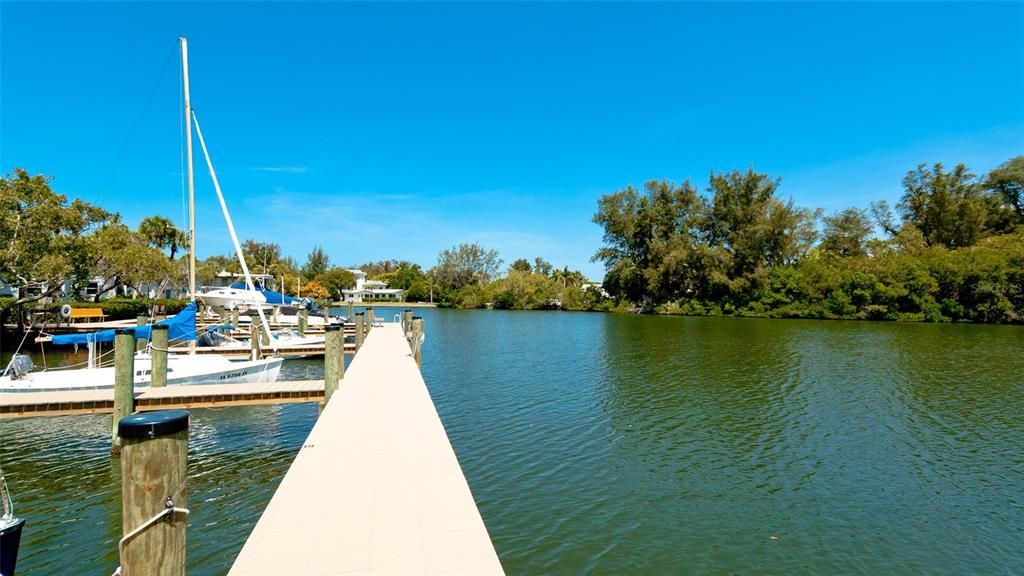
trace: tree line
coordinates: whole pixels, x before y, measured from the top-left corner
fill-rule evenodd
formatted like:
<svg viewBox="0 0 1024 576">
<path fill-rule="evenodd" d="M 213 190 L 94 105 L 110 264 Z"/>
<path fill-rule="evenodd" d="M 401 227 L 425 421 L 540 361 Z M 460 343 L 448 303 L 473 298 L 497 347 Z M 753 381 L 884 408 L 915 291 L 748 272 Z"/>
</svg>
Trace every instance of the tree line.
<svg viewBox="0 0 1024 576">
<path fill-rule="evenodd" d="M 705 195 L 688 181 L 678 185 L 666 180 L 646 182 L 642 190 L 630 186 L 601 198 L 593 221 L 604 228 L 604 244 L 593 257 L 607 267 L 603 285 L 619 306 L 670 314 L 728 314 L 753 316 L 947 321 L 1024 322 L 1024 156 L 1012 158 L 981 178 L 961 164 L 948 171 L 942 164 L 920 165 L 907 173 L 902 182 L 904 193 L 894 209 L 884 201 L 872 203 L 868 209 L 849 208 L 830 215 L 796 206 L 778 195 L 780 180 L 754 171 L 711 172 Z"/>
</svg>

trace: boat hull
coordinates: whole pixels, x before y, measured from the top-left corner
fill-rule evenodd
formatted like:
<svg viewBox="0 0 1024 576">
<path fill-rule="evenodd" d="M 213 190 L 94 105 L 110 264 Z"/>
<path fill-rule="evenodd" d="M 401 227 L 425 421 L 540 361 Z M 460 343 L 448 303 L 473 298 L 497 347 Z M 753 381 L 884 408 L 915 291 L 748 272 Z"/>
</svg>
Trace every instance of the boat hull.
<svg viewBox="0 0 1024 576">
<path fill-rule="evenodd" d="M 167 386 L 182 385 L 273 382 L 278 379 L 283 358 L 272 358 L 250 361 L 234 361 L 214 355 L 198 355 L 194 356 L 168 356 Z M 0 377 L 0 393 L 11 393 L 68 390 L 90 390 L 114 388 L 114 367 L 102 368 L 67 370 L 53 370 L 30 373 L 20 378 Z M 145 355 L 136 357 L 134 383 L 135 389 L 147 387 L 151 384 L 151 359 Z"/>
<path fill-rule="evenodd" d="M 16 519 L 13 523 L 0 529 L 0 575 L 7 576 L 14 576 L 20 544 L 21 534 L 25 523 L 25 519 Z"/>
</svg>

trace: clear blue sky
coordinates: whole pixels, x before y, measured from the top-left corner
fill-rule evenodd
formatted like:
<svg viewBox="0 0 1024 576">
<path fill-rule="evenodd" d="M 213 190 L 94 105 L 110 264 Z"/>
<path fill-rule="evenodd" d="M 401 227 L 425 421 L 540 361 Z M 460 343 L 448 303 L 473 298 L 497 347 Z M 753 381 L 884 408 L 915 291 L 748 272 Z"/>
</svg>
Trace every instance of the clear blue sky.
<svg viewBox="0 0 1024 576">
<path fill-rule="evenodd" d="M 183 223 L 179 157 L 179 36 L 189 37 L 193 100 L 241 237 L 277 242 L 301 264 L 310 249 L 321 244 L 340 266 L 387 258 L 411 259 L 429 268 L 442 248 L 473 240 L 498 249 L 505 261 L 540 256 L 600 279 L 604 270 L 588 260 L 601 243 L 601 229 L 590 222 L 600 195 L 653 178 L 688 179 L 705 188 L 709 171 L 751 167 L 783 178 L 781 193 L 802 205 L 832 211 L 880 199 L 897 200 L 901 175 L 920 162 L 965 162 L 979 174 L 1024 151 L 1024 4 L 831 3 L 743 4 L 534 4 L 149 3 L 3 3 L 0 12 L 0 170 L 18 167 L 52 176 L 55 190 L 118 211 L 132 226 L 146 215 L 161 214 Z M 196 144 L 199 257 L 230 252 L 230 244 Z"/>
</svg>

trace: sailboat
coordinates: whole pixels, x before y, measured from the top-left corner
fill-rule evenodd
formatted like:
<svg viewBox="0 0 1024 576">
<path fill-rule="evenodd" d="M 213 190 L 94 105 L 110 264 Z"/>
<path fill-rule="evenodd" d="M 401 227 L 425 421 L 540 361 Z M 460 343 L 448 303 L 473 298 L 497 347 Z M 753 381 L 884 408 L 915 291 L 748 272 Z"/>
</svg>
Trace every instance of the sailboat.
<svg viewBox="0 0 1024 576">
<path fill-rule="evenodd" d="M 181 47 L 185 113 L 187 125 L 186 138 L 186 155 L 188 171 L 190 251 L 189 258 L 189 284 L 191 301 L 182 312 L 173 318 L 163 322 L 168 325 L 170 340 L 189 340 L 191 353 L 186 355 L 169 354 L 167 360 L 167 385 L 183 385 L 213 383 L 270 382 L 277 380 L 283 359 L 277 356 L 261 359 L 254 356 L 248 361 L 233 361 L 229 358 L 215 355 L 195 355 L 196 324 L 195 208 L 192 151 L 192 129 L 194 125 L 249 290 L 254 290 L 251 276 L 243 254 L 195 114 L 191 108 L 189 89 L 187 39 L 181 37 Z M 89 351 L 88 366 L 84 368 L 47 370 L 36 373 L 28 356 L 16 353 L 0 377 L 0 392 L 26 392 L 50 390 L 81 390 L 110 388 L 114 387 L 114 367 L 96 366 L 94 348 L 97 343 L 113 341 L 114 330 L 106 330 L 93 333 L 52 336 L 53 344 L 76 345 L 85 344 Z M 152 356 L 140 351 L 134 359 L 135 370 L 134 381 L 137 387 L 148 386 L 151 381 Z M 137 338 L 148 338 L 151 326 L 134 327 Z M 269 326 L 261 309 L 256 308 L 266 332 L 270 333 Z M 276 352 L 277 344 L 271 339 L 271 346 Z"/>
<path fill-rule="evenodd" d="M 0 575 L 7 576 L 14 576 L 20 544 L 22 530 L 25 524 L 25 520 L 14 516 L 13 503 L 1 468 L 0 471 L 0 502 L 2 502 L 2 514 L 0 514 Z"/>
</svg>

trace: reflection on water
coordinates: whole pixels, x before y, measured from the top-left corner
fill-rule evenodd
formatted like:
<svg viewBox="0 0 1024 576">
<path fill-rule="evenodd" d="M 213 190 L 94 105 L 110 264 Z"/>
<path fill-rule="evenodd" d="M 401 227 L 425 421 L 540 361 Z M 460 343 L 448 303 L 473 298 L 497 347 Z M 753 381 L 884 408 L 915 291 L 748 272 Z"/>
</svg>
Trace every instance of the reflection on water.
<svg viewBox="0 0 1024 576">
<path fill-rule="evenodd" d="M 421 310 L 428 328 L 422 369 L 507 573 L 1024 573 L 1024 449 L 1024 331 L 1018 327 L 647 317 L 575 313 Z M 120 533 L 119 468 L 108 456 L 109 416 L 0 421 L 3 463 L 23 515 L 28 517 L 21 564 L 26 574 L 107 573 L 116 565 L 115 546 Z M 315 404 L 194 411 L 190 445 L 189 574 L 224 574 L 316 418 Z M 321 378 L 319 360 L 287 361 L 285 378 Z"/>
</svg>

